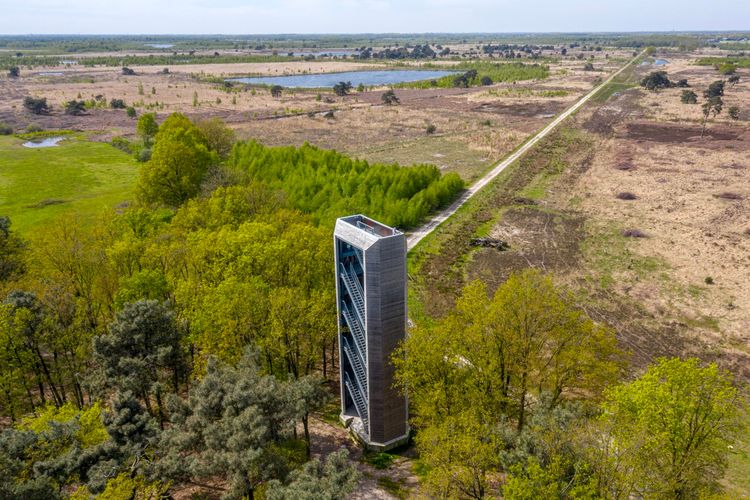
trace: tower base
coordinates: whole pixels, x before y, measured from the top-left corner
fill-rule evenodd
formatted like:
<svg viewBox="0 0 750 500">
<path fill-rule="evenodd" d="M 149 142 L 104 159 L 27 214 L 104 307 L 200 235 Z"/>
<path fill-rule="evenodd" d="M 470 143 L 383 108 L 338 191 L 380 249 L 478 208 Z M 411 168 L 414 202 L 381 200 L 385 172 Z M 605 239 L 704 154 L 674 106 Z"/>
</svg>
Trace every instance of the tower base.
<svg viewBox="0 0 750 500">
<path fill-rule="evenodd" d="M 340 414 L 340 420 L 344 427 L 348 429 L 351 436 L 368 451 L 385 452 L 399 447 L 409 442 L 410 436 L 409 431 L 404 435 L 391 440 L 386 443 L 379 443 L 371 441 L 366 432 L 365 427 L 361 419 L 355 416 Z"/>
</svg>

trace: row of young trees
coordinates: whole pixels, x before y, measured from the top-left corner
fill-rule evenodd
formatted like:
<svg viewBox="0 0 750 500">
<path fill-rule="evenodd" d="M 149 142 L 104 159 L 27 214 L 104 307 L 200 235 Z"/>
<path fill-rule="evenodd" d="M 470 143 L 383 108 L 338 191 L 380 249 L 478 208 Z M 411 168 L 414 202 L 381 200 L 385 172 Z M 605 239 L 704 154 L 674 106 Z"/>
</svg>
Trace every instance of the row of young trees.
<svg viewBox="0 0 750 500">
<path fill-rule="evenodd" d="M 481 282 L 470 283 L 463 291 L 454 310 L 441 320 L 413 329 L 395 359 L 399 383 L 409 396 L 419 455 L 425 467 L 427 494 L 442 498 L 479 498 L 500 496 L 511 499 L 562 498 L 701 498 L 716 494 L 726 467 L 729 449 L 741 429 L 742 401 L 728 374 L 713 365 L 703 366 L 696 360 L 660 359 L 638 379 L 620 383 L 627 357 L 619 351 L 613 330 L 593 322 L 576 304 L 574 296 L 554 285 L 550 277 L 532 269 L 514 274 L 490 296 Z"/>
<path fill-rule="evenodd" d="M 464 187 L 462 180 L 455 173 L 441 175 L 439 169 L 431 165 L 417 165 L 407 168 L 395 165 L 370 164 L 363 160 L 355 160 L 333 151 L 322 150 L 312 146 L 270 148 L 253 141 L 237 144 L 232 152 L 229 164 L 236 173 L 284 192 L 290 205 L 312 215 L 316 221 L 332 221 L 339 216 L 360 211 L 387 224 L 404 228 L 413 227 L 419 223 L 432 211 L 451 202 Z"/>
</svg>

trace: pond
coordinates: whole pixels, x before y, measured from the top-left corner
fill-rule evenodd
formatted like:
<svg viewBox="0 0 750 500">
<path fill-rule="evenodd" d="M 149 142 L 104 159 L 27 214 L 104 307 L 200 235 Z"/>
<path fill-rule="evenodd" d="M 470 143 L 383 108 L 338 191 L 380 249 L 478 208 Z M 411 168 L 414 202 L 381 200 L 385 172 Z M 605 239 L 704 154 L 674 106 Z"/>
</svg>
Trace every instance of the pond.
<svg viewBox="0 0 750 500">
<path fill-rule="evenodd" d="M 658 66 L 663 66 L 669 64 L 669 61 L 664 59 L 656 59 L 652 61 L 644 61 L 640 64 L 643 66 L 647 66 L 651 65 Z"/>
<path fill-rule="evenodd" d="M 146 43 L 145 46 L 158 49 L 166 49 L 173 48 L 175 44 L 166 44 L 150 43 Z"/>
<path fill-rule="evenodd" d="M 39 140 L 34 140 L 23 143 L 23 147 L 30 148 L 44 148 L 53 147 L 57 146 L 60 141 L 64 140 L 64 137 L 49 137 Z"/>
<path fill-rule="evenodd" d="M 332 87 L 341 81 L 350 82 L 356 87 L 360 84 L 371 86 L 389 85 L 398 83 L 437 79 L 449 75 L 458 73 L 453 71 L 387 70 L 379 70 L 377 71 L 357 71 L 333 73 L 280 76 L 249 77 L 228 79 L 227 81 L 238 82 L 248 84 L 271 85 L 279 85 L 283 87 L 298 88 L 319 88 Z"/>
</svg>

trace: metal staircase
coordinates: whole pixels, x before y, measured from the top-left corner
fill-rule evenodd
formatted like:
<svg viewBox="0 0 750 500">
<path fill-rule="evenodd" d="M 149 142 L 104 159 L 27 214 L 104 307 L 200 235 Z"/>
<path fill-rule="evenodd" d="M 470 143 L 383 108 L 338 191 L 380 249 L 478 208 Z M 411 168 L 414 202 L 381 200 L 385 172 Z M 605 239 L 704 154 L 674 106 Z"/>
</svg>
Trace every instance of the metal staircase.
<svg viewBox="0 0 750 500">
<path fill-rule="evenodd" d="M 353 316 L 348 306 L 342 302 L 341 307 L 342 314 L 349 329 L 355 341 L 355 346 L 357 349 L 363 360 L 366 360 L 366 345 L 364 331 L 361 324 L 359 323 L 358 319 Z"/>
<path fill-rule="evenodd" d="M 351 301 L 351 306 L 341 299 L 340 310 L 353 341 L 347 336 L 340 336 L 341 346 L 349 366 L 353 372 L 353 377 L 344 371 L 344 384 L 366 429 L 368 425 L 368 404 L 367 400 L 368 388 L 366 365 L 365 308 L 362 286 L 352 264 L 346 265 L 342 263 L 339 271 L 340 277 Z M 358 251 L 357 258 L 361 261 L 361 257 Z"/>
<path fill-rule="evenodd" d="M 344 383 L 346 388 L 355 404 L 356 409 L 364 425 L 365 429 L 367 429 L 368 423 L 368 419 L 367 404 L 358 387 L 352 381 L 348 374 L 344 372 Z"/>
<path fill-rule="evenodd" d="M 355 352 L 350 343 L 346 337 L 342 337 L 341 340 L 344 351 L 354 371 L 356 380 L 366 395 L 367 389 L 367 376 L 363 361 L 359 354 Z"/>
<path fill-rule="evenodd" d="M 340 276 L 351 299 L 356 313 L 361 325 L 365 325 L 364 316 L 365 306 L 363 297 L 363 293 L 360 282 L 351 266 L 350 265 L 348 270 L 342 263 L 341 265 Z"/>
</svg>

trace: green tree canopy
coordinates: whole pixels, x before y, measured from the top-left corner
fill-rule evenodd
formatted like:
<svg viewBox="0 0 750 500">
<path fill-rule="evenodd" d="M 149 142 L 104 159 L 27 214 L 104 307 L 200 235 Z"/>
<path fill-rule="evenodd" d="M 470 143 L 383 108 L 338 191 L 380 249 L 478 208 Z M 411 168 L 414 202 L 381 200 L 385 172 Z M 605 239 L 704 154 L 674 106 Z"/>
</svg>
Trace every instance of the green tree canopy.
<svg viewBox="0 0 750 500">
<path fill-rule="evenodd" d="M 642 79 L 641 86 L 649 90 L 656 91 L 660 89 L 668 88 L 673 85 L 669 79 L 666 71 L 657 71 L 651 73 Z"/>
<path fill-rule="evenodd" d="M 201 132 L 206 139 L 209 149 L 217 153 L 220 158 L 226 158 L 229 154 L 236 139 L 234 131 L 229 127 L 219 118 L 208 119 L 197 121 L 195 125 Z"/>
<path fill-rule="evenodd" d="M 115 320 L 110 324 L 108 333 L 95 337 L 93 342 L 94 354 L 102 370 L 97 381 L 101 387 L 132 392 L 142 398 L 145 405 L 150 408 L 151 397 L 156 396 L 159 414 L 162 415 L 161 395 L 163 391 L 162 383 L 166 380 L 176 391 L 180 378 L 184 376 L 185 364 L 180 342 L 180 334 L 171 311 L 157 301 L 151 300 L 142 300 L 125 306 L 117 315 Z"/>
<path fill-rule="evenodd" d="M 269 483 L 266 494 L 266 500 L 344 500 L 354 490 L 360 475 L 354 463 L 349 460 L 349 453 L 345 450 L 340 450 L 329 455 L 324 462 L 314 459 L 306 464 L 302 469 L 295 470 L 290 473 L 286 484 L 282 484 L 279 480 L 273 480 Z"/>
<path fill-rule="evenodd" d="M 595 398 L 620 374 L 621 357 L 612 331 L 594 322 L 576 307 L 572 296 L 554 286 L 550 277 L 532 269 L 514 274 L 489 298 L 484 284 L 476 281 L 465 288 L 457 302 L 455 310 L 431 326 L 420 325 L 413 329 L 395 360 L 398 382 L 408 392 L 420 453 L 432 468 L 438 491 L 445 493 L 454 488 L 472 496 L 483 490 L 486 472 L 498 466 L 499 444 L 493 430 L 506 421 L 522 432 L 529 417 L 543 408 L 555 408 L 564 401 Z"/>
<path fill-rule="evenodd" d="M 609 439 L 603 443 L 607 446 L 608 467 L 600 473 L 607 478 L 618 477 L 620 484 L 630 485 L 632 491 L 625 487 L 625 497 L 632 496 L 662 498 L 696 498 L 714 492 L 727 466 L 728 449 L 739 429 L 738 393 L 728 373 L 721 370 L 714 364 L 703 366 L 695 359 L 683 360 L 675 359 L 660 359 L 640 377 L 632 382 L 617 386 L 607 391 L 601 419 Z"/>
<path fill-rule="evenodd" d="M 210 151 L 208 139 L 192 122 L 183 115 L 176 113 L 166 119 L 156 135 L 151 159 L 142 167 L 138 187 L 141 196 L 145 201 L 177 206 L 199 193 L 201 183 L 210 166 L 217 162 L 216 155 Z"/>
<path fill-rule="evenodd" d="M 156 120 L 156 113 L 145 113 L 139 117 L 136 127 L 136 132 L 142 139 L 145 147 L 150 147 L 152 140 L 159 130 L 159 126 Z"/>
<path fill-rule="evenodd" d="M 158 467 L 161 477 L 177 479 L 205 479 L 218 475 L 229 480 L 227 498 L 252 497 L 259 484 L 274 479 L 283 479 L 288 473 L 290 452 L 283 453 L 284 449 L 293 448 L 293 429 L 300 416 L 300 409 L 295 402 L 298 395 L 296 381 L 280 382 L 274 376 L 260 375 L 255 354 L 249 350 L 236 367 L 222 366 L 213 358 L 209 360 L 205 377 L 191 390 L 187 401 L 171 394 L 169 401 L 172 425 L 164 434 L 162 446 L 166 452 Z"/>
<path fill-rule="evenodd" d="M 25 266 L 23 257 L 25 246 L 22 239 L 11 230 L 11 218 L 4 216 L 0 216 L 0 282 L 7 281 L 17 278 L 24 272 Z"/>
</svg>

